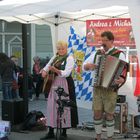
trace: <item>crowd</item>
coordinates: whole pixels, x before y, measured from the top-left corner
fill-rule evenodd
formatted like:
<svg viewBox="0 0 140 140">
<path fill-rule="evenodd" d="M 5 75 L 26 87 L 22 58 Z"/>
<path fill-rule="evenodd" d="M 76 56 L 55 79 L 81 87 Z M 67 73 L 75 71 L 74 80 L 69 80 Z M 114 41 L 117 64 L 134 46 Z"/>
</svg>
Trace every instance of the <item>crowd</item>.
<svg viewBox="0 0 140 140">
<path fill-rule="evenodd" d="M 17 57 L 13 55 L 9 57 L 4 53 L 0 53 L 0 64 L 1 70 L 0 68 L 0 73 L 2 84 L 2 88 L 3 100 L 17 100 L 15 99 L 23 98 L 24 95 L 23 90 L 23 68 L 20 66 L 18 64 L 19 59 Z M 32 70 L 32 73 L 29 73 L 28 71 L 28 96 L 30 101 L 31 101 L 35 99 L 37 100 L 39 97 L 39 95 L 42 91 L 43 82 L 43 78 L 41 77 L 41 73 L 39 73 L 41 69 L 41 67 L 42 69 L 49 60 L 49 57 L 46 57 L 46 59 L 42 59 L 37 56 L 36 55 L 33 59 L 34 63 Z M 35 97 L 33 97 L 34 95 L 35 93 Z M 46 99 L 46 94 L 45 97 Z"/>
</svg>

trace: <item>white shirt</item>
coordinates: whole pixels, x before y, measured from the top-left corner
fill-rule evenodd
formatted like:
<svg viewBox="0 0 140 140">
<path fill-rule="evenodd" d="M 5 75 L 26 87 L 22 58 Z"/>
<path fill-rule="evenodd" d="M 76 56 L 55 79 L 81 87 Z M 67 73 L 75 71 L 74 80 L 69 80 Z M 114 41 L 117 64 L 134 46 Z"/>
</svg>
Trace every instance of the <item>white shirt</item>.
<svg viewBox="0 0 140 140">
<path fill-rule="evenodd" d="M 119 56 L 119 59 L 125 61 L 126 61 L 126 58 L 124 53 L 122 51 Z M 113 47 L 111 48 L 106 52 L 104 53 L 107 54 L 113 49 L 115 48 Z"/>
<path fill-rule="evenodd" d="M 66 65 L 64 70 L 61 70 L 61 75 L 59 75 L 57 76 L 64 77 L 68 77 L 71 73 L 74 67 L 74 59 L 72 55 L 71 55 L 67 57 L 66 61 Z M 48 63 L 43 69 L 44 70 L 47 72 L 49 71 L 49 66 L 51 66 L 51 64 L 56 56 L 53 56 Z"/>
</svg>

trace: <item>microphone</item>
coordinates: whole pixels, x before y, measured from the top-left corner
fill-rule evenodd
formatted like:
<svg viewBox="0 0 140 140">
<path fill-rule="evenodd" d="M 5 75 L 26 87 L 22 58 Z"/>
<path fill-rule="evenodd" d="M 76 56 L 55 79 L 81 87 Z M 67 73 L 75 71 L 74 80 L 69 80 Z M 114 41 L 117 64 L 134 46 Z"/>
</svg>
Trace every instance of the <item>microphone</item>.
<svg viewBox="0 0 140 140">
<path fill-rule="evenodd" d="M 70 95 L 64 91 L 62 94 L 64 97 L 68 97 Z"/>
<path fill-rule="evenodd" d="M 106 44 L 102 44 L 102 46 L 105 52 L 108 51 L 109 48 L 108 48 Z"/>
<path fill-rule="evenodd" d="M 59 87 L 54 91 L 59 95 L 57 96 L 62 96 L 67 97 L 70 95 L 64 91 L 64 88 L 60 87 Z"/>
<path fill-rule="evenodd" d="M 72 108 L 76 107 L 76 103 L 75 102 L 68 99 L 61 99 L 63 100 L 58 99 L 57 102 L 57 103 L 59 106 L 68 107 L 74 107 Z"/>
</svg>

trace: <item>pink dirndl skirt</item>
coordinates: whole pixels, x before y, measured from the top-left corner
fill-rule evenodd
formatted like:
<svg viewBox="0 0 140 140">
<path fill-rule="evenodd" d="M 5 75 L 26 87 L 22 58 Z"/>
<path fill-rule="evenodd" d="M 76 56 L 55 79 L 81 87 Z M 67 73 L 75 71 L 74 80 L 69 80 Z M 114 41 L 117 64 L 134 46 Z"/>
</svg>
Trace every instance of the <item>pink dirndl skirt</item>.
<svg viewBox="0 0 140 140">
<path fill-rule="evenodd" d="M 59 127 L 58 124 L 59 119 L 58 118 L 58 106 L 57 102 L 58 96 L 55 90 L 59 87 L 62 87 L 67 94 L 69 94 L 67 81 L 65 77 L 62 77 L 56 76 L 54 81 L 53 82 L 48 98 L 47 105 L 47 116 L 46 114 L 47 120 L 47 126 L 49 126 L 53 128 Z M 61 124 L 62 122 L 62 128 L 70 128 L 71 126 L 71 119 L 70 108 L 68 107 L 64 107 L 64 111 L 62 115 L 62 119 Z M 61 96 L 61 99 L 69 99 L 69 95 L 68 97 L 65 97 Z"/>
</svg>

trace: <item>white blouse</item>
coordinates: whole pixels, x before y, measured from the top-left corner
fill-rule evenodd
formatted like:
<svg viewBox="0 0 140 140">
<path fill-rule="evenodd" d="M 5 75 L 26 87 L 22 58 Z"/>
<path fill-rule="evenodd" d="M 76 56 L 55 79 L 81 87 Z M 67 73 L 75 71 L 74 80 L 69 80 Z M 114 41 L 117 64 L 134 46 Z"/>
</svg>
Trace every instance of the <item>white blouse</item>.
<svg viewBox="0 0 140 140">
<path fill-rule="evenodd" d="M 74 59 L 72 55 L 71 55 L 67 57 L 66 61 L 66 65 L 64 70 L 61 70 L 61 75 L 59 75 L 57 76 L 64 77 L 68 77 L 71 73 L 74 67 Z M 49 66 L 51 66 L 51 64 L 56 56 L 53 56 L 48 63 L 43 69 L 44 70 L 47 72 L 49 71 Z"/>
</svg>

